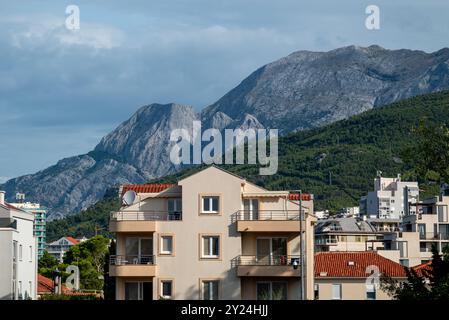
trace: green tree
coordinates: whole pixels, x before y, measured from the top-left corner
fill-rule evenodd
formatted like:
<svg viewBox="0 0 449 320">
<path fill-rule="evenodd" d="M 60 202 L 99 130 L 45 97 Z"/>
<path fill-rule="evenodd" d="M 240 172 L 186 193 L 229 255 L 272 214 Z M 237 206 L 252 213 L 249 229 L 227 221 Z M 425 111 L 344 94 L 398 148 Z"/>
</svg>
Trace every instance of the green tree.
<svg viewBox="0 0 449 320">
<path fill-rule="evenodd" d="M 446 124 L 435 124 L 424 119 L 423 119 L 417 127 L 412 132 L 416 141 L 416 143 L 405 150 L 404 155 L 405 160 L 414 166 L 412 170 L 419 177 L 428 180 L 440 183 L 449 182 L 449 130 Z"/>
<path fill-rule="evenodd" d="M 79 267 L 80 275 L 80 285 L 81 289 L 92 289 L 99 290 L 103 289 L 104 280 L 104 269 L 105 259 L 108 252 L 109 239 L 102 236 L 96 236 L 90 239 L 70 248 L 65 257 L 63 267 L 70 265 L 74 265 Z"/>
<path fill-rule="evenodd" d="M 46 251 L 45 250 L 43 256 L 39 259 L 38 266 L 38 273 L 44 275 L 45 277 L 52 278 L 53 271 L 58 267 L 59 263 L 60 262 Z"/>
<path fill-rule="evenodd" d="M 444 247 L 442 256 L 439 254 L 435 244 L 432 248 L 432 261 L 428 269 L 422 269 L 422 274 L 418 274 L 413 268 L 405 268 L 407 275 L 407 280 L 403 282 L 387 277 L 383 277 L 381 280 L 381 288 L 389 294 L 393 299 L 400 300 L 449 300 L 449 246 Z"/>
</svg>

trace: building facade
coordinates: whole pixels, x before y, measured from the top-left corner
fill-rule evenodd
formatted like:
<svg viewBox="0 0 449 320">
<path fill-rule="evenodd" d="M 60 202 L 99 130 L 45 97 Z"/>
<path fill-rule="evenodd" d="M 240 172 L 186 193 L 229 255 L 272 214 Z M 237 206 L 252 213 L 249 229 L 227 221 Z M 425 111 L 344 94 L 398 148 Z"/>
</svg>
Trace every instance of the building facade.
<svg viewBox="0 0 449 320">
<path fill-rule="evenodd" d="M 20 209 L 30 213 L 34 214 L 34 233 L 38 241 L 37 247 L 38 249 L 38 259 L 44 254 L 46 242 L 46 218 L 48 209 L 42 206 L 38 203 L 24 202 L 19 202 L 10 204 Z"/>
<path fill-rule="evenodd" d="M 379 231 L 365 219 L 348 217 L 349 218 L 331 218 L 318 221 L 315 230 L 315 252 L 322 252 L 349 251 L 366 251 L 366 242 L 374 242 L 378 241 L 382 245 L 383 233 Z"/>
<path fill-rule="evenodd" d="M 110 275 L 116 278 L 116 296 L 117 300 L 176 299 L 227 299 L 231 300 L 246 299 L 299 299 L 301 287 L 299 278 L 304 280 L 304 298 L 313 299 L 313 226 L 317 219 L 313 215 L 313 196 L 302 195 L 301 200 L 304 219 L 299 223 L 299 195 L 283 191 L 268 191 L 220 168 L 211 166 L 172 185 L 155 185 L 125 186 L 120 190 L 126 201 L 130 201 L 126 191 L 133 190 L 132 202 L 111 215 L 110 231 L 116 233 L 117 251 L 110 261 Z M 306 254 L 304 256 L 304 278 L 301 278 L 300 259 L 300 227 Z"/>
<path fill-rule="evenodd" d="M 37 240 L 33 233 L 34 215 L 13 206 L 5 201 L 5 192 L 0 190 L 0 290 L 0 300 L 7 300 L 36 299 L 37 283 Z"/>
<path fill-rule="evenodd" d="M 315 300 L 390 300 L 391 297 L 379 287 L 379 276 L 385 275 L 399 281 L 406 281 L 406 274 L 403 266 L 384 257 L 374 252 L 321 252 L 315 254 Z"/>
<path fill-rule="evenodd" d="M 400 219 L 409 212 L 413 213 L 413 208 L 409 205 L 419 201 L 419 190 L 417 182 L 410 182 L 402 181 L 400 174 L 395 178 L 389 178 L 381 177 L 380 171 L 374 181 L 374 191 L 368 192 L 367 196 L 362 197 L 360 201 L 360 214 L 368 216 L 369 218 L 392 219 Z"/>
<path fill-rule="evenodd" d="M 66 236 L 59 239 L 46 245 L 46 250 L 47 248 L 48 253 L 60 262 L 63 262 L 63 259 L 67 251 L 69 251 L 71 247 L 80 243 L 80 241 L 72 237 L 70 237 Z"/>
</svg>

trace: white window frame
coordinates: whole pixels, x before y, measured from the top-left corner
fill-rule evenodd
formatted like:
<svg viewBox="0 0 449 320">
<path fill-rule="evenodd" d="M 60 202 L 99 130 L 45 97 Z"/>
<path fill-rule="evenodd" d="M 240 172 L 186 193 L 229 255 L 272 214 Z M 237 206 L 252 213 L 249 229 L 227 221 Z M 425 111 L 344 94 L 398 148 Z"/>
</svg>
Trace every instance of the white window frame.
<svg viewBox="0 0 449 320">
<path fill-rule="evenodd" d="M 30 257 L 29 258 L 29 262 L 32 262 L 33 260 L 33 250 L 32 246 L 29 246 L 29 253 Z"/>
<path fill-rule="evenodd" d="M 219 300 L 220 294 L 220 280 L 202 280 L 202 297 L 201 295 L 202 300 Z M 217 299 L 213 299 L 213 285 L 216 284 L 217 286 Z M 209 286 L 209 299 L 206 299 L 204 298 L 206 285 Z"/>
<path fill-rule="evenodd" d="M 160 281 L 160 296 L 164 299 L 173 299 L 173 291 L 174 287 L 173 282 L 174 284 L 173 280 L 167 279 L 163 279 L 161 280 Z M 164 283 L 170 283 L 171 290 L 171 294 L 170 296 L 166 295 L 164 295 Z"/>
<path fill-rule="evenodd" d="M 332 300 L 342 300 L 342 284 L 332 284 Z M 338 298 L 335 294 L 335 289 L 338 288 Z"/>
<path fill-rule="evenodd" d="M 174 245 L 174 236 L 172 235 L 160 235 L 160 254 L 163 255 L 172 255 L 174 250 L 173 251 Z M 164 248 L 164 238 L 170 238 L 171 240 L 171 244 L 170 251 L 165 251 Z"/>
<path fill-rule="evenodd" d="M 218 259 L 220 256 L 221 250 L 220 246 L 220 242 L 221 240 L 219 235 L 202 235 L 201 238 L 201 257 L 207 259 Z M 217 255 L 211 254 L 210 253 L 214 251 L 213 249 L 213 245 L 214 241 L 213 238 L 218 238 L 218 253 Z M 208 253 L 210 254 L 205 255 L 204 250 L 205 249 L 204 244 L 206 238 L 209 238 L 209 243 L 211 252 Z"/>
<path fill-rule="evenodd" d="M 205 195 L 207 196 L 201 196 L 201 212 L 207 214 L 219 214 L 220 212 L 220 196 Z M 209 209 L 211 210 L 206 211 L 204 207 L 204 202 L 207 198 L 209 203 Z M 213 199 L 216 198 L 217 200 L 217 206 L 218 206 L 217 210 L 213 210 Z"/>
<path fill-rule="evenodd" d="M 366 299 L 369 300 L 376 300 L 377 298 L 377 294 L 376 289 L 374 285 L 375 284 L 367 284 L 366 287 Z M 374 293 L 374 299 L 372 299 L 368 298 L 368 293 Z"/>
</svg>

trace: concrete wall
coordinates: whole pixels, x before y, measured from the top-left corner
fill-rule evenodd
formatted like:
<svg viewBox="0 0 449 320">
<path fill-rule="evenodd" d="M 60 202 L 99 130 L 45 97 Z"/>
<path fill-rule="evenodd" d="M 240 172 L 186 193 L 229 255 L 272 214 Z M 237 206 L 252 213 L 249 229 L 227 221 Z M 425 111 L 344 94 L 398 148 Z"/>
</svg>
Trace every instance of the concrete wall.
<svg viewBox="0 0 449 320">
<path fill-rule="evenodd" d="M 342 300 L 367 300 L 366 295 L 366 279 L 328 279 L 316 278 L 314 283 L 318 285 L 319 295 L 318 300 L 332 300 L 332 284 L 341 284 L 341 294 Z M 391 300 L 387 293 L 379 289 L 376 290 L 376 300 Z"/>
</svg>

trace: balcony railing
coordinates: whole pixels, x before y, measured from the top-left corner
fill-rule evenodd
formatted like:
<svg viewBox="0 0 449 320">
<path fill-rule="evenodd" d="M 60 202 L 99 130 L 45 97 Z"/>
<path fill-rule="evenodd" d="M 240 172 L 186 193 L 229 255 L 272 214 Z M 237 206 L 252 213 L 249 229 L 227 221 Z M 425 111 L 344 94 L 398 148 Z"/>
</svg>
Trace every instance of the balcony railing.
<svg viewBox="0 0 449 320">
<path fill-rule="evenodd" d="M 292 265 L 296 261 L 299 266 L 300 260 L 300 255 L 276 255 L 268 256 L 246 255 L 241 255 L 234 258 L 231 262 L 233 267 L 240 266 L 287 266 Z"/>
<path fill-rule="evenodd" d="M 231 216 L 232 222 L 239 221 L 256 221 L 271 220 L 271 221 L 275 220 L 282 221 L 295 220 L 299 220 L 299 210 L 261 210 L 255 211 L 243 210 L 239 210 Z M 304 216 L 305 218 L 305 213 Z"/>
<path fill-rule="evenodd" d="M 153 255 L 111 255 L 110 258 L 110 265 L 120 266 L 121 265 L 155 265 L 155 256 Z"/>
<path fill-rule="evenodd" d="M 441 240 L 449 240 L 449 234 L 447 233 L 421 233 L 419 234 L 420 240 L 436 240 L 434 241 Z"/>
<path fill-rule="evenodd" d="M 119 212 L 111 212 L 110 216 L 110 220 L 121 221 L 165 221 L 182 220 L 182 212 L 155 211 L 121 211 Z"/>
</svg>

